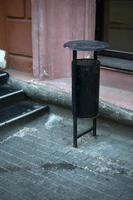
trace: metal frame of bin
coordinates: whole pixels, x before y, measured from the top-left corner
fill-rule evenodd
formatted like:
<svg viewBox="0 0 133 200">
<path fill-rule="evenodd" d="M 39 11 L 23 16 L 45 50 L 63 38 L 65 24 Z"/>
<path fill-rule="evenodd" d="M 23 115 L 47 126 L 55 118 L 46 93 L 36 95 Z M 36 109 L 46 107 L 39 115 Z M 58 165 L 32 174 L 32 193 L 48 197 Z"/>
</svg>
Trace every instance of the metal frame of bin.
<svg viewBox="0 0 133 200">
<path fill-rule="evenodd" d="M 78 120 L 77 113 L 77 107 L 76 90 L 76 68 L 73 64 L 72 66 L 72 101 L 73 119 L 73 147 L 77 147 L 77 142 L 78 138 L 79 138 L 88 133 L 92 131 L 93 131 L 93 136 L 96 136 L 97 118 L 97 116 L 93 117 L 93 126 L 89 129 L 82 133 L 78 134 L 77 131 L 77 118 Z M 109 47 L 109 45 L 107 43 L 99 41 L 81 40 L 78 40 L 74 41 L 70 41 L 64 44 L 64 47 L 70 48 L 73 52 L 73 60 L 72 62 L 77 60 L 77 51 L 93 51 L 94 53 L 94 60 L 97 60 L 97 52 Z"/>
</svg>

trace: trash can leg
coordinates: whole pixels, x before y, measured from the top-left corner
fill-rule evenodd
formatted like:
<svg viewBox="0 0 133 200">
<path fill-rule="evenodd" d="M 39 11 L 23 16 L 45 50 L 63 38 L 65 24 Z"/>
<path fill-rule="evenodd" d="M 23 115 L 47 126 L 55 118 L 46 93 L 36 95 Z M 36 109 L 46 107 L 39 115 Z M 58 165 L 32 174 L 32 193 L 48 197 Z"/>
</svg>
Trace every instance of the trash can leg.
<svg viewBox="0 0 133 200">
<path fill-rule="evenodd" d="M 95 117 L 93 120 L 93 136 L 96 136 L 96 127 L 97 123 L 95 122 L 97 122 Z"/>
<path fill-rule="evenodd" d="M 77 148 L 77 117 L 73 115 L 73 147 Z"/>
</svg>

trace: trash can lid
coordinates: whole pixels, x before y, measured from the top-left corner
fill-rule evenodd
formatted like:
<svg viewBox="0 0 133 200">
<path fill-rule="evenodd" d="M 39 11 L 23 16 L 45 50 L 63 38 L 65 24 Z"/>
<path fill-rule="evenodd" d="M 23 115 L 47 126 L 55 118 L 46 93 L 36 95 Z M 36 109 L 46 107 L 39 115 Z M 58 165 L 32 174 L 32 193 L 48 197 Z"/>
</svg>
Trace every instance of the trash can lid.
<svg viewBox="0 0 133 200">
<path fill-rule="evenodd" d="M 67 42 L 64 44 L 64 48 L 70 48 L 71 50 L 80 51 L 100 51 L 109 47 L 109 44 L 105 42 L 94 40 L 74 40 L 76 41 L 71 41 Z"/>
</svg>

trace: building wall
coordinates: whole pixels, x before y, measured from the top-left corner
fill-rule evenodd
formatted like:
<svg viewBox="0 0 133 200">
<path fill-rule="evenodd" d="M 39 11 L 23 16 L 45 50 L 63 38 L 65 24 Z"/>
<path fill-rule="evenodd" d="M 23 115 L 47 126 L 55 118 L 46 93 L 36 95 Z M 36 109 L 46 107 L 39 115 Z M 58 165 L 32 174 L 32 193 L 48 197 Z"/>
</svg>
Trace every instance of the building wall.
<svg viewBox="0 0 133 200">
<path fill-rule="evenodd" d="M 8 54 L 8 67 L 22 71 L 33 72 L 34 76 L 41 79 L 54 78 L 71 77 L 71 66 L 72 52 L 63 48 L 64 43 L 70 40 L 83 39 L 94 39 L 95 25 L 95 0 L 0 0 L 1 4 L 2 15 L 3 21 L 0 26 L 3 26 L 2 31 L 0 31 L 0 48 L 7 50 Z M 31 17 L 31 3 L 32 5 L 32 20 Z M 32 62 L 32 50 L 33 52 L 33 65 Z"/>
<path fill-rule="evenodd" d="M 34 76 L 43 80 L 48 78 L 55 79 L 55 78 L 70 77 L 71 75 L 71 69 L 72 51 L 63 48 L 64 43 L 71 40 L 94 39 L 95 35 L 95 15 L 96 1 L 94 0 L 36 0 L 32 0 L 32 25 L 33 25 L 32 29 L 33 55 L 33 68 Z"/>
<path fill-rule="evenodd" d="M 31 14 L 31 1 L 29 0 L 0 0 L 2 4 L 1 3 L 0 9 L 4 10 L 3 11 L 2 15 L 3 15 L 4 22 L 0 25 L 4 27 L 4 28 L 2 32 L 0 32 L 0 48 L 2 49 L 6 49 L 8 53 L 8 57 L 7 64 L 9 68 L 11 68 L 23 71 L 32 72 L 32 39 Z"/>
<path fill-rule="evenodd" d="M 0 0 L 0 48 L 2 49 L 6 49 L 6 44 L 5 29 L 5 21 L 6 23 L 5 13 L 4 0 Z"/>
</svg>

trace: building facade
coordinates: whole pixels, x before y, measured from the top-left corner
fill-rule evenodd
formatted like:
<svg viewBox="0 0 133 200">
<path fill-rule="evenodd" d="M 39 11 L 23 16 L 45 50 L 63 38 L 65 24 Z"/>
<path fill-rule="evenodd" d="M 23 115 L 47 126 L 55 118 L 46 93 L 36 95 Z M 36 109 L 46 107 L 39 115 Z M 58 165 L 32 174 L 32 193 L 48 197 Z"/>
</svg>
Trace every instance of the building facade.
<svg viewBox="0 0 133 200">
<path fill-rule="evenodd" d="M 109 42 L 111 48 L 101 55 L 102 63 L 107 70 L 113 67 L 114 69 L 132 73 L 133 65 L 132 66 L 133 53 L 132 55 L 133 33 L 132 15 L 131 9 L 133 5 L 133 1 L 129 0 L 120 1 L 120 0 L 49 0 L 0 0 L 0 49 L 3 49 L 7 51 L 7 59 L 8 67 L 18 70 L 33 73 L 34 77 L 38 78 L 42 80 L 69 77 L 71 76 L 71 52 L 63 48 L 63 44 L 69 40 L 84 39 L 92 40 L 93 39 L 103 40 Z M 120 60 L 116 60 L 113 62 L 112 58 L 123 59 L 121 64 Z M 86 54 L 85 56 L 90 56 Z"/>
</svg>

